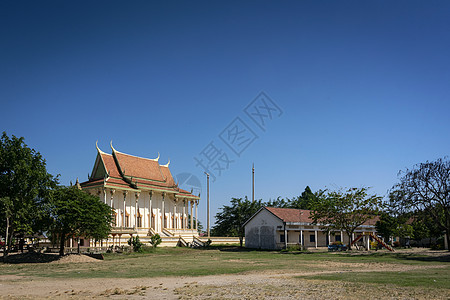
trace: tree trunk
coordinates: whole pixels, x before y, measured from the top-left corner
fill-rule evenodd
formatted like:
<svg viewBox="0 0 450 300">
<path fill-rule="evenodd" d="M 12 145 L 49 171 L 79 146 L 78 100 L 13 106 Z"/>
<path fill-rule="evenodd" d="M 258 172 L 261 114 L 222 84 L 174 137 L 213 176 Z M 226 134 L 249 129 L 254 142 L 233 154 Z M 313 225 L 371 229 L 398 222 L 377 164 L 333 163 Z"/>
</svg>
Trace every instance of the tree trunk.
<svg viewBox="0 0 450 300">
<path fill-rule="evenodd" d="M 7 215 L 6 220 L 6 235 L 4 248 L 4 252 L 3 256 L 6 257 L 8 254 L 7 248 L 8 244 L 9 232 L 9 218 Z"/>
<path fill-rule="evenodd" d="M 446 231 L 445 230 L 446 234 L 447 246 L 447 250 L 450 251 L 450 230 L 448 227 Z M 445 245 L 444 246 L 445 248 Z"/>
<path fill-rule="evenodd" d="M 65 239 L 66 234 L 63 232 L 60 237 L 60 248 L 59 255 L 62 256 L 64 255 Z"/>
<path fill-rule="evenodd" d="M 11 229 L 8 232 L 8 236 L 6 241 L 7 247 L 5 254 L 7 254 L 4 256 L 8 256 L 8 255 L 11 250 L 12 245 L 12 241 L 14 234 L 14 227 L 13 229 L 9 223 L 7 228 Z"/>
<path fill-rule="evenodd" d="M 352 240 L 352 234 L 351 233 L 347 233 L 349 239 L 348 248 L 347 246 L 348 250 L 352 250 L 351 246 Z"/>
<path fill-rule="evenodd" d="M 242 249 L 243 245 L 243 237 L 241 236 L 239 236 L 240 246 Z"/>
</svg>

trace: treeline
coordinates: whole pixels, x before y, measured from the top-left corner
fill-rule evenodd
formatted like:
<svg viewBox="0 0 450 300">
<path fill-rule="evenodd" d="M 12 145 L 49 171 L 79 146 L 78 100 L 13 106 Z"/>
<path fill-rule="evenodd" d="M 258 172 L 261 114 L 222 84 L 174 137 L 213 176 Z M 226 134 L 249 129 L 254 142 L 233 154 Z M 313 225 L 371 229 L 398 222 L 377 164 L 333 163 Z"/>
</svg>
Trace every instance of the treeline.
<svg viewBox="0 0 450 300">
<path fill-rule="evenodd" d="M 273 207 L 289 208 L 308 209 L 312 209 L 317 200 L 317 195 L 312 192 L 308 185 L 300 196 L 290 199 L 288 198 L 284 199 L 279 197 L 275 200 L 271 200 L 264 202 L 261 200 L 250 201 L 246 196 L 244 199 L 240 198 L 232 198 L 230 205 L 224 205 L 221 209 L 222 211 L 216 214 L 216 224 L 211 231 L 211 235 L 216 236 L 236 236 L 240 237 L 240 244 L 243 245 L 243 238 L 245 235 L 243 224 L 262 207 L 266 206 Z"/>
<path fill-rule="evenodd" d="M 58 176 L 53 176 L 47 172 L 45 159 L 36 151 L 25 144 L 24 138 L 10 137 L 4 131 L 0 139 L 0 235 L 5 241 L 4 246 L 4 256 L 7 256 L 13 244 L 14 239 L 32 235 L 44 233 L 55 241 L 59 241 L 60 247 L 60 255 L 64 255 L 64 248 L 66 237 L 84 237 L 100 240 L 108 236 L 112 219 L 112 211 L 110 207 L 100 201 L 98 197 L 89 194 L 74 187 L 59 186 Z"/>
<path fill-rule="evenodd" d="M 338 229 L 346 232 L 350 238 L 354 230 L 370 218 L 379 217 L 376 225 L 377 231 L 387 242 L 391 236 L 416 240 L 446 237 L 448 246 L 450 243 L 450 162 L 446 156 L 435 161 L 417 164 L 412 168 L 399 172 L 399 182 L 393 186 L 385 199 L 377 195 L 369 193 L 369 188 L 342 188 L 335 191 L 329 190 L 319 190 L 313 193 L 308 185 L 299 197 L 283 198 L 279 197 L 275 200 L 264 201 L 260 200 L 250 201 L 247 197 L 231 199 L 230 205 L 224 205 L 216 216 L 216 223 L 212 230 L 212 235 L 221 236 L 238 236 L 242 240 L 245 234 L 243 224 L 263 206 L 286 208 L 306 209 L 310 210 L 314 224 L 327 224 L 326 230 Z M 440 246 L 444 246 L 442 238 Z"/>
</svg>

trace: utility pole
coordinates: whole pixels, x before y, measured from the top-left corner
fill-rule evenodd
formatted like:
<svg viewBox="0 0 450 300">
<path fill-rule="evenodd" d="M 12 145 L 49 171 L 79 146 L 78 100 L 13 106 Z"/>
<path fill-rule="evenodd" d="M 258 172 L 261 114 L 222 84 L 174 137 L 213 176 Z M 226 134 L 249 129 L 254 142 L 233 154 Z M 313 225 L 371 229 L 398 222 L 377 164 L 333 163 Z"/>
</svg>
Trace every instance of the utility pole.
<svg viewBox="0 0 450 300">
<path fill-rule="evenodd" d="M 209 176 L 210 176 L 207 172 L 203 172 L 207 175 L 207 233 L 208 239 L 210 236 L 210 209 L 209 192 Z"/>
<path fill-rule="evenodd" d="M 252 202 L 256 201 L 255 200 L 254 195 L 254 175 L 255 171 L 254 167 L 254 163 L 253 162 L 252 169 Z"/>
</svg>

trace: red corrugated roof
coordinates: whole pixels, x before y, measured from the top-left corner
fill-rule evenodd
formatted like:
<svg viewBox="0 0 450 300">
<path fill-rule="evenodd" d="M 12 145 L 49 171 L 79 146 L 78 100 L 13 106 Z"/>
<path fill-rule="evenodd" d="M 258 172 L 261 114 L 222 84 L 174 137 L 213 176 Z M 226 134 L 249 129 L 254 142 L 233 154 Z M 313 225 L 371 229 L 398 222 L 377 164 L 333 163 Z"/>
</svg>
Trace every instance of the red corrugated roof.
<svg viewBox="0 0 450 300">
<path fill-rule="evenodd" d="M 305 210 L 286 208 L 265 207 L 267 210 L 279 218 L 284 222 L 291 222 L 310 223 L 313 221 L 310 217 L 310 212 L 309 210 Z"/>
<path fill-rule="evenodd" d="M 310 210 L 305 210 L 285 208 L 265 207 L 265 208 L 279 218 L 284 222 L 290 222 L 311 223 L 312 221 L 311 214 Z M 379 216 L 373 216 L 372 218 L 366 221 L 363 225 L 375 226 L 375 223 L 379 220 Z"/>
</svg>

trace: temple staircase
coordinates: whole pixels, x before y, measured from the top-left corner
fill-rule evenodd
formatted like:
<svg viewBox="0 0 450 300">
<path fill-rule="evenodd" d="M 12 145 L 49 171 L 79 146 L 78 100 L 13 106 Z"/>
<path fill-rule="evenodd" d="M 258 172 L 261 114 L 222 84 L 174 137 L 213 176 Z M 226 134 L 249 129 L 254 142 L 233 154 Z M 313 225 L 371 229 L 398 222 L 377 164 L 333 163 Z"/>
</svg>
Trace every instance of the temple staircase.
<svg viewBox="0 0 450 300">
<path fill-rule="evenodd" d="M 205 243 L 203 242 L 198 238 L 194 236 L 193 235 L 193 240 L 191 244 L 191 247 L 195 248 L 204 247 Z"/>
<path fill-rule="evenodd" d="M 182 236 L 179 236 L 179 240 L 178 241 L 177 246 L 182 247 L 190 247 L 190 243 L 185 240 Z"/>
<path fill-rule="evenodd" d="M 173 237 L 174 235 L 174 233 L 170 231 L 169 230 L 164 228 L 163 230 L 162 228 L 162 234 L 165 236 L 169 237 Z"/>
</svg>

